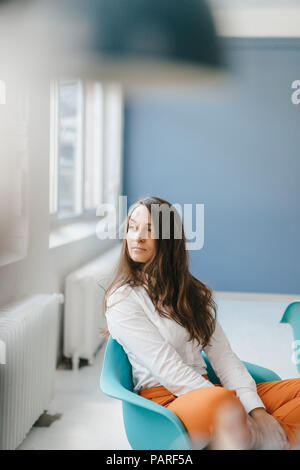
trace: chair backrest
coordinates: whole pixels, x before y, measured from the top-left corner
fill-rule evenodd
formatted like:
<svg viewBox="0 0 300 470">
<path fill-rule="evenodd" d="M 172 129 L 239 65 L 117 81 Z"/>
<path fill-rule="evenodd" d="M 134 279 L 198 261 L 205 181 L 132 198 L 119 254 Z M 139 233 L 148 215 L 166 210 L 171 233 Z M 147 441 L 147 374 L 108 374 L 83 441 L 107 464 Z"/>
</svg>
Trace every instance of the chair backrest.
<svg viewBox="0 0 300 470">
<path fill-rule="evenodd" d="M 281 323 L 287 323 L 291 325 L 293 332 L 294 341 L 293 346 L 294 351 L 293 356 L 293 361 L 296 365 L 298 369 L 300 375 L 300 354 L 299 350 L 300 332 L 300 300 L 297 300 L 290 303 L 287 307 L 280 322 Z"/>
<path fill-rule="evenodd" d="M 128 398 L 128 391 L 132 392 L 133 388 L 132 373 L 132 367 L 122 346 L 110 336 L 106 348 L 102 371 L 101 374 L 101 389 L 109 396 L 123 400 Z M 242 361 L 254 379 L 256 383 L 260 383 L 275 380 L 282 380 L 274 371 L 245 361 Z M 206 363 L 207 369 L 207 374 L 210 381 L 215 384 L 220 384 L 220 380 L 215 373 L 206 355 L 202 353 Z"/>
<path fill-rule="evenodd" d="M 125 389 L 131 391 L 133 390 L 132 371 L 132 367 L 122 346 L 110 336 L 106 348 L 101 377 L 101 389 L 104 385 L 106 389 L 112 390 L 112 384 L 116 387 L 115 392 L 119 391 L 120 395 L 118 398 L 122 399 L 123 395 L 122 391 Z M 205 354 L 203 352 L 203 356 L 206 362 L 207 368 L 207 374 L 212 383 L 220 383 L 220 382 L 208 360 Z"/>
<path fill-rule="evenodd" d="M 124 399 L 124 390 L 131 391 L 133 390 L 132 372 L 132 367 L 122 346 L 110 336 L 107 343 L 101 375 L 101 388 L 103 392 L 115 398 Z"/>
</svg>

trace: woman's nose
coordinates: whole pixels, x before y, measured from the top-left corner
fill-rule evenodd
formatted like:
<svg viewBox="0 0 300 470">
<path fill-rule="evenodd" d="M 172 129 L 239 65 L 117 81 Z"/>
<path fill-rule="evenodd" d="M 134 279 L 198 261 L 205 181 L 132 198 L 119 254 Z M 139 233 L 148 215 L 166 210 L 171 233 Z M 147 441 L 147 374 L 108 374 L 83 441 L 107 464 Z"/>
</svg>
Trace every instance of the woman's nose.
<svg viewBox="0 0 300 470">
<path fill-rule="evenodd" d="M 144 232 L 141 230 L 137 230 L 134 235 L 136 240 L 140 241 L 144 240 L 145 236 L 144 238 Z"/>
</svg>

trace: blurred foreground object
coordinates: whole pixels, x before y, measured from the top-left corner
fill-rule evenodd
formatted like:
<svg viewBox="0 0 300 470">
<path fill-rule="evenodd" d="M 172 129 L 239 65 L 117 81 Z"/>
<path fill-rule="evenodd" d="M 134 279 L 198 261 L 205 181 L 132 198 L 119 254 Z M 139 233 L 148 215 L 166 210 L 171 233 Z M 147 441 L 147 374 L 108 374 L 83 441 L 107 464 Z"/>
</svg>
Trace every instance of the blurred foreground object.
<svg viewBox="0 0 300 470">
<path fill-rule="evenodd" d="M 220 410 L 216 417 L 215 430 L 215 434 L 209 446 L 209 450 L 250 450 L 253 444 L 254 436 L 251 435 L 252 431 L 250 432 L 245 425 L 243 414 L 241 409 L 231 404 L 225 404 Z"/>
<path fill-rule="evenodd" d="M 221 67 L 219 47 L 211 11 L 204 0 L 84 0 L 0 0 L 0 42 L 1 72 L 4 77 L 13 76 L 18 73 L 47 76 L 76 76 L 120 81 L 124 83 L 163 83 L 198 82 L 203 73 L 203 69 L 215 70 Z"/>
</svg>

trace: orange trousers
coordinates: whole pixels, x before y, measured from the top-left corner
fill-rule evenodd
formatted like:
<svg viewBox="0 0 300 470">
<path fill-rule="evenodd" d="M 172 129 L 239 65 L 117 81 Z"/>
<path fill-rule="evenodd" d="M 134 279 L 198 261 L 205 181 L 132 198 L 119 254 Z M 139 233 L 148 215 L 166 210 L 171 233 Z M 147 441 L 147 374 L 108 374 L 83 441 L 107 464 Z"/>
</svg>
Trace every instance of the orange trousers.
<svg viewBox="0 0 300 470">
<path fill-rule="evenodd" d="M 235 403 L 237 406 L 241 406 L 244 411 L 246 425 L 246 412 L 235 391 L 224 388 L 220 384 L 213 387 L 209 387 L 197 389 L 179 396 L 175 396 L 163 386 L 152 387 L 141 391 L 140 395 L 170 409 L 173 412 L 180 418 L 192 439 L 198 436 L 204 436 L 210 439 L 214 432 L 214 426 L 216 415 L 220 406 L 227 402 Z M 300 444 L 299 438 L 300 424 L 300 378 L 293 378 L 284 380 L 274 381 L 257 384 L 257 391 L 266 408 L 266 411 L 274 417 L 280 424 L 283 428 L 290 442 L 291 450 Z M 208 379 L 207 375 L 202 376 Z"/>
</svg>

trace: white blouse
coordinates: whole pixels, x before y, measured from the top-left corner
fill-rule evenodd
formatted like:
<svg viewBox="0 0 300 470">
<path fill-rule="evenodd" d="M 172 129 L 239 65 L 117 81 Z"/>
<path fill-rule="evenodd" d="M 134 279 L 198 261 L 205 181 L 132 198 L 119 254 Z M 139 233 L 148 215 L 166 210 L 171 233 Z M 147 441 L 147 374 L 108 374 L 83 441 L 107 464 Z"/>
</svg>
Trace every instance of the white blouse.
<svg viewBox="0 0 300 470">
<path fill-rule="evenodd" d="M 209 343 L 205 348 L 201 348 L 196 340 L 188 341 L 189 336 L 186 329 L 172 320 L 159 315 L 146 291 L 142 286 L 132 287 L 127 284 L 120 287 L 110 295 L 107 302 L 106 317 L 108 329 L 111 335 L 124 349 L 132 366 L 133 384 L 135 394 L 146 388 L 162 385 L 176 396 L 186 393 L 195 389 L 215 386 L 201 375 L 207 373 L 205 361 L 201 353 L 203 349 L 220 381 L 225 388 L 235 390 L 247 413 L 257 407 L 265 407 L 256 390 L 256 383 L 242 362 L 232 350 L 228 340 L 222 328 L 218 322 Z"/>
</svg>

